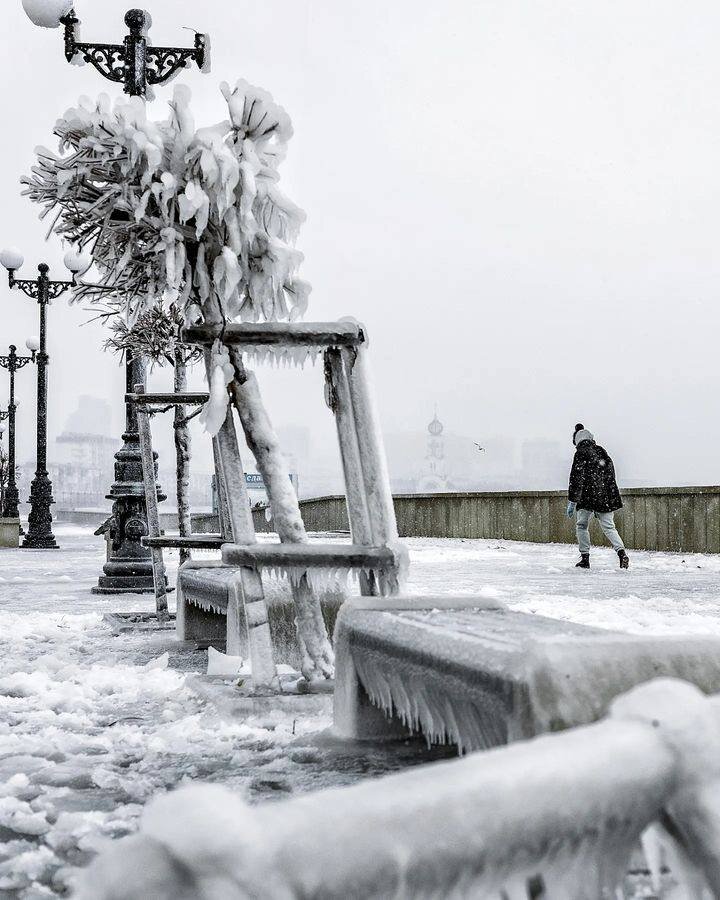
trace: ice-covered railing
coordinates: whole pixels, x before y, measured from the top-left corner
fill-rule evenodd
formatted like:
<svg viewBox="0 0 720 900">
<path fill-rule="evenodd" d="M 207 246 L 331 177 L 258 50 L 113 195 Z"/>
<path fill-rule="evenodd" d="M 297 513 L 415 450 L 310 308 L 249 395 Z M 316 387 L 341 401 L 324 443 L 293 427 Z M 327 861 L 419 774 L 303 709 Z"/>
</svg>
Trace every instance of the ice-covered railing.
<svg viewBox="0 0 720 900">
<path fill-rule="evenodd" d="M 680 891 L 673 897 L 698 898 L 720 896 L 720 699 L 707 697 L 686 682 L 664 679 L 642 685 L 615 701 L 608 718 L 598 724 L 388 776 L 287 801 L 249 807 L 233 792 L 216 785 L 193 785 L 153 801 L 142 815 L 141 833 L 110 846 L 85 872 L 76 900 L 132 900 L 136 898 L 214 900 L 317 898 L 416 898 L 477 897 L 510 900 L 540 896 L 557 900 L 579 900 L 621 896 L 631 853 L 642 842 L 656 891 L 661 891 L 661 864 L 667 864 Z"/>
</svg>

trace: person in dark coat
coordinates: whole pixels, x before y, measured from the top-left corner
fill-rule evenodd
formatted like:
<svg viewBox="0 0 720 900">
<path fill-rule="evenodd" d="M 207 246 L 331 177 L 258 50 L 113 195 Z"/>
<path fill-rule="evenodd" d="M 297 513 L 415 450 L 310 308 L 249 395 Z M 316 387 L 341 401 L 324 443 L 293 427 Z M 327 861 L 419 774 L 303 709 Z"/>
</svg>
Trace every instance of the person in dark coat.
<svg viewBox="0 0 720 900">
<path fill-rule="evenodd" d="M 567 514 L 571 520 L 576 515 L 576 530 L 581 559 L 576 566 L 580 568 L 590 568 L 590 546 L 589 523 L 592 516 L 596 517 L 605 535 L 618 555 L 621 569 L 629 568 L 629 558 L 614 522 L 614 512 L 622 508 L 622 499 L 616 482 L 614 466 L 612 460 L 604 448 L 595 443 L 593 434 L 578 423 L 572 436 L 576 450 L 570 475 Z"/>
</svg>

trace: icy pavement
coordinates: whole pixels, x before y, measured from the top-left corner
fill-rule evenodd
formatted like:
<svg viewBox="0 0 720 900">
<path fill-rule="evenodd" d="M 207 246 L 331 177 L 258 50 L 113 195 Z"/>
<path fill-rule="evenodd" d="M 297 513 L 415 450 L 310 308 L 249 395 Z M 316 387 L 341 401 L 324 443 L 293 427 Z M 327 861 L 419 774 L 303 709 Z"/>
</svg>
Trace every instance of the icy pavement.
<svg viewBox="0 0 720 900">
<path fill-rule="evenodd" d="M 89 593 L 103 565 L 103 546 L 90 530 L 58 526 L 59 551 L 0 551 L 0 898 L 36 898 L 60 894 L 72 879 L 73 869 L 87 860 L 101 840 L 134 830 L 140 809 L 150 796 L 189 779 L 224 782 L 252 801 L 302 792 L 392 771 L 423 760 L 415 746 L 388 749 L 339 745 L 325 733 L 330 723 L 329 705 L 262 713 L 243 719 L 224 719 L 188 687 L 187 672 L 205 672 L 205 652 L 171 648 L 166 637 L 126 634 L 115 637 L 101 617 L 108 611 L 151 610 L 152 597 L 98 597 Z M 409 540 L 412 560 L 410 591 L 472 593 L 499 598 L 518 609 L 614 629 L 645 633 L 720 632 L 720 558 L 632 553 L 632 570 L 621 573 L 611 551 L 597 551 L 590 572 L 575 571 L 573 548 L 490 541 Z M 162 654 L 170 648 L 169 667 L 162 667 Z"/>
<path fill-rule="evenodd" d="M 465 593 L 500 599 L 513 609 L 604 628 L 638 634 L 720 634 L 720 556 L 630 551 L 631 569 L 620 571 L 616 554 L 609 548 L 598 548 L 593 551 L 590 571 L 574 569 L 579 555 L 571 545 L 546 545 L 486 540 L 457 540 L 413 539 L 408 542 L 411 549 L 410 591 L 421 593 Z"/>
</svg>

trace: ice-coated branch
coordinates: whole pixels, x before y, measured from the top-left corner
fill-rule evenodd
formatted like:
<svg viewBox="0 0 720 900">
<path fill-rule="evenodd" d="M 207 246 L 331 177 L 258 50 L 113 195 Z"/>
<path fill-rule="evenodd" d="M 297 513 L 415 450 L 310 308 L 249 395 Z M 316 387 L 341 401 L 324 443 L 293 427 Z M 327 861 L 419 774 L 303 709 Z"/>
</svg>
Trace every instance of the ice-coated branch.
<svg viewBox="0 0 720 900">
<path fill-rule="evenodd" d="M 68 241 L 90 248 L 101 278 L 98 283 L 82 282 L 75 297 L 92 302 L 103 299 L 109 288 L 127 307 L 132 321 L 147 305 L 177 303 L 189 323 L 201 317 L 203 304 L 211 298 L 219 302 L 229 322 L 238 317 L 250 321 L 283 319 L 303 315 L 310 287 L 296 275 L 303 256 L 293 247 L 305 214 L 280 192 L 278 169 L 293 131 L 288 116 L 265 92 L 240 80 L 233 88 L 221 85 L 230 118 L 213 126 L 196 129 L 187 88 L 177 87 L 166 121 L 148 120 L 146 106 L 137 98 L 119 100 L 113 106 L 104 94 L 95 103 L 84 100 L 55 123 L 59 152 L 39 148 L 30 176 L 23 179 L 27 196 L 55 219 L 53 230 Z M 190 297 L 196 287 L 200 298 Z"/>
<path fill-rule="evenodd" d="M 187 537 L 192 533 L 189 493 L 191 446 L 191 438 L 185 406 L 175 406 L 173 428 L 176 459 L 176 485 L 178 528 L 180 537 Z M 174 390 L 176 394 L 187 393 L 187 366 L 185 349 L 176 345 L 174 352 Z M 190 551 L 181 547 L 180 552 L 180 564 L 190 559 Z"/>
</svg>

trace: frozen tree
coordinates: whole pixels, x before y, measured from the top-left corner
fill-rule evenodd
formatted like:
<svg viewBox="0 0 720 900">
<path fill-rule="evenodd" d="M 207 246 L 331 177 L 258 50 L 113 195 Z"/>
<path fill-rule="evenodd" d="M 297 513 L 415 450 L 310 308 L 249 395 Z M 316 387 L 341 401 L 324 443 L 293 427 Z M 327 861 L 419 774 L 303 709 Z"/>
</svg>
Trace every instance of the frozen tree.
<svg viewBox="0 0 720 900">
<path fill-rule="evenodd" d="M 43 207 L 42 216 L 52 216 L 54 230 L 63 238 L 91 251 L 101 278 L 95 283 L 81 282 L 75 292 L 76 299 L 100 303 L 111 294 L 123 307 L 129 326 L 155 304 L 178 306 L 186 323 L 224 324 L 232 321 L 293 320 L 305 313 L 310 288 L 297 274 L 302 258 L 294 244 L 305 214 L 280 191 L 278 171 L 293 131 L 288 115 L 267 93 L 240 80 L 235 86 L 221 85 L 230 117 L 214 126 L 196 129 L 187 88 L 177 87 L 167 120 L 151 121 L 141 100 L 123 98 L 112 105 L 104 94 L 96 103 L 84 99 L 55 124 L 59 152 L 38 148 L 38 160 L 26 182 L 26 194 Z M 217 343 L 205 356 L 211 399 L 204 413 L 206 429 L 214 435 L 222 425 L 230 396 L 238 414 L 247 440 L 266 483 L 277 531 L 284 542 L 307 542 L 307 536 L 279 445 L 261 400 L 255 375 L 245 367 L 241 350 Z M 306 654 L 304 673 L 309 677 L 330 677 L 334 660 L 317 598 L 304 578 L 293 587 L 300 640 Z"/>
<path fill-rule="evenodd" d="M 172 364 L 174 373 L 174 389 L 176 393 L 187 393 L 187 366 L 201 356 L 197 349 L 180 341 L 180 330 L 183 320 L 179 310 L 174 303 L 167 307 L 157 304 L 139 315 L 131 327 L 125 320 L 121 310 L 109 305 L 100 317 L 110 320 L 111 337 L 106 340 L 105 349 L 149 360 L 151 364 Z M 179 534 L 183 537 L 191 536 L 191 514 L 189 500 L 189 486 L 191 447 L 191 438 L 188 426 L 189 421 L 185 406 L 178 405 L 174 407 L 173 429 L 176 458 L 176 487 Z M 181 563 L 190 558 L 190 551 L 181 547 L 180 554 Z"/>
</svg>

